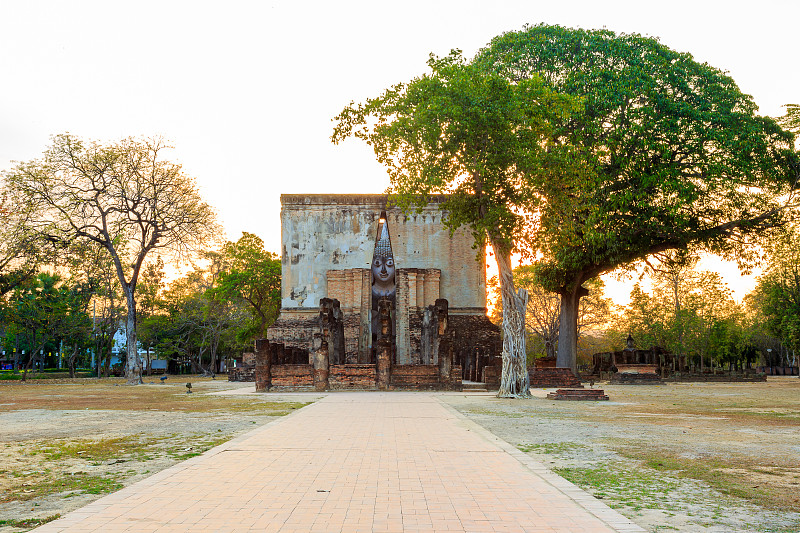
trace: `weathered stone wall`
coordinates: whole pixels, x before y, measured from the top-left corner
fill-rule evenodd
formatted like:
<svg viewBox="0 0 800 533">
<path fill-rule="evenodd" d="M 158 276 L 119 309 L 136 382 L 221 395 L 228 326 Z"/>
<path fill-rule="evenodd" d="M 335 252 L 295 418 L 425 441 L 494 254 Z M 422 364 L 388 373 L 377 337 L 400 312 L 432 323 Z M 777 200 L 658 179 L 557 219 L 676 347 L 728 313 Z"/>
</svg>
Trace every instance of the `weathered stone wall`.
<svg viewBox="0 0 800 533">
<path fill-rule="evenodd" d="M 439 282 L 439 297 L 448 299 L 452 308 L 485 308 L 485 260 L 476 261 L 472 235 L 467 231 L 459 230 L 451 238 L 449 230 L 442 224 L 442 213 L 438 207 L 445 197 L 434 197 L 432 202 L 418 214 L 404 215 L 398 208 L 386 207 L 386 195 L 282 195 L 282 305 L 284 309 L 318 307 L 320 299 L 326 296 L 339 299 L 344 308 L 346 299 L 327 294 L 327 273 L 332 270 L 367 269 L 371 263 L 381 211 L 386 211 L 396 268 L 440 269 L 442 273 Z"/>
<path fill-rule="evenodd" d="M 282 307 L 279 318 L 268 330 L 269 343 L 283 343 L 287 348 L 300 348 L 312 353 L 320 347 L 319 304 L 324 297 L 340 301 L 344 327 L 346 364 L 364 364 L 373 362 L 371 320 L 371 273 L 369 268 L 374 250 L 380 216 L 385 212 L 396 267 L 395 336 L 394 364 L 436 364 L 437 360 L 421 361 L 422 312 L 440 298 L 448 300 L 453 340 L 454 365 L 467 364 L 476 376 L 480 373 L 478 354 L 485 359 L 499 352 L 499 329 L 491 324 L 486 317 L 485 259 L 477 260 L 472 235 L 466 231 L 451 233 L 442 223 L 443 214 L 438 207 L 446 197 L 438 196 L 418 214 L 404 215 L 399 209 L 386 206 L 386 195 L 282 195 Z"/>
</svg>

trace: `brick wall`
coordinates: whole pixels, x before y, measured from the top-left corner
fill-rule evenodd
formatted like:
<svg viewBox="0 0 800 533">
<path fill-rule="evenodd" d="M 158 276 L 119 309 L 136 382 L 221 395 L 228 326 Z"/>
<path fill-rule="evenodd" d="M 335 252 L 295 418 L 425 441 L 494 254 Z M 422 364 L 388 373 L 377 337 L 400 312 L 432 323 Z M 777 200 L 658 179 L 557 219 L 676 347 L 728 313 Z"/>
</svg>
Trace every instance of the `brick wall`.
<svg viewBox="0 0 800 533">
<path fill-rule="evenodd" d="M 232 367 L 228 369 L 228 381 L 233 382 L 255 382 L 255 366 L 249 366 L 247 367 Z"/>
<path fill-rule="evenodd" d="M 346 390 L 350 389 L 357 390 L 374 390 L 376 387 L 376 369 L 375 365 L 331 365 L 329 372 L 329 388 L 332 390 Z"/>
<path fill-rule="evenodd" d="M 570 368 L 534 368 L 529 371 L 530 385 L 533 388 L 582 388 L 581 382 L 572 372 Z"/>
<path fill-rule="evenodd" d="M 391 370 L 391 385 L 393 388 L 404 389 L 424 390 L 439 388 L 439 370 L 438 365 L 394 365 Z"/>
<path fill-rule="evenodd" d="M 300 389 L 313 388 L 313 365 L 307 364 L 301 364 L 297 365 L 276 365 L 271 367 L 273 388 Z"/>
<path fill-rule="evenodd" d="M 500 366 L 488 365 L 483 368 L 483 374 L 482 381 L 486 384 L 487 390 L 498 390 L 500 385 L 501 374 L 502 370 Z"/>
</svg>

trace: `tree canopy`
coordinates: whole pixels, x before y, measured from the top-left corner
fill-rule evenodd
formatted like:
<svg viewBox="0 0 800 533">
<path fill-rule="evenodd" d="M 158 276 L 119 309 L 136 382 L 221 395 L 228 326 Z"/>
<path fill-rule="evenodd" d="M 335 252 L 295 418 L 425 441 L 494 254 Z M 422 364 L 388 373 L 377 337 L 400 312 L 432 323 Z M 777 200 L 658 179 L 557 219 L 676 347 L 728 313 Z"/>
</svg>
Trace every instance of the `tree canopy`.
<svg viewBox="0 0 800 533">
<path fill-rule="evenodd" d="M 280 306 L 281 274 L 281 263 L 279 258 L 274 254 L 265 250 L 262 239 L 251 233 L 243 232 L 242 238 L 235 242 L 227 242 L 222 251 L 223 266 L 216 289 L 223 298 L 238 298 L 246 302 L 256 321 L 255 330 L 250 332 L 251 338 L 266 338 L 266 328 L 276 320 Z"/>
<path fill-rule="evenodd" d="M 794 136 L 770 118 L 758 116 L 752 97 L 743 94 L 728 75 L 706 64 L 696 62 L 690 54 L 673 51 L 653 38 L 595 30 L 582 30 L 540 25 L 496 37 L 473 61 L 515 83 L 540 78 L 551 91 L 580 99 L 583 111 L 552 122 L 552 145 L 568 147 L 575 160 L 579 160 L 578 179 L 559 180 L 560 195 L 545 191 L 534 245 L 542 256 L 535 262 L 538 282 L 562 295 L 562 315 L 557 365 L 574 367 L 578 300 L 586 293 L 583 282 L 661 251 L 686 248 L 710 250 L 746 263 L 754 257 L 753 238 L 785 224 L 794 213 L 793 195 L 800 177 L 800 160 L 793 146 Z"/>
<path fill-rule="evenodd" d="M 335 144 L 352 135 L 363 140 L 373 147 L 377 160 L 387 167 L 395 200 L 404 210 L 426 204 L 431 193 L 446 193 L 450 195 L 442 207 L 446 214 L 445 222 L 452 230 L 465 225 L 472 230 L 478 249 L 490 241 L 499 267 L 504 317 L 503 375 L 500 392 L 501 396 L 527 396 L 529 387 L 525 362 L 524 327 L 525 294 L 514 291 L 510 256 L 527 230 L 526 216 L 535 212 L 540 192 L 566 164 L 559 146 L 553 143 L 552 124 L 561 122 L 578 107 L 577 99 L 554 92 L 537 75 L 518 82 L 468 63 L 458 50 L 443 58 L 429 57 L 429 73 L 389 88 L 381 96 L 348 106 L 334 119 L 337 123 L 332 138 Z"/>
</svg>

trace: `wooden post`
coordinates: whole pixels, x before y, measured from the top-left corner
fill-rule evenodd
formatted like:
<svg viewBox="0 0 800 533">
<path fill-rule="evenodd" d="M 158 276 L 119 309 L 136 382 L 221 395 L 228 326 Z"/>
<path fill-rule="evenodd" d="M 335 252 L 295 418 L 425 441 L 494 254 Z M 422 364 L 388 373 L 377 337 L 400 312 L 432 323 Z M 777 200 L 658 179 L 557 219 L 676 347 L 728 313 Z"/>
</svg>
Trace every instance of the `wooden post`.
<svg viewBox="0 0 800 533">
<path fill-rule="evenodd" d="M 270 346 L 267 339 L 257 339 L 255 342 L 255 361 L 256 392 L 267 392 L 271 387 L 271 359 Z"/>
</svg>

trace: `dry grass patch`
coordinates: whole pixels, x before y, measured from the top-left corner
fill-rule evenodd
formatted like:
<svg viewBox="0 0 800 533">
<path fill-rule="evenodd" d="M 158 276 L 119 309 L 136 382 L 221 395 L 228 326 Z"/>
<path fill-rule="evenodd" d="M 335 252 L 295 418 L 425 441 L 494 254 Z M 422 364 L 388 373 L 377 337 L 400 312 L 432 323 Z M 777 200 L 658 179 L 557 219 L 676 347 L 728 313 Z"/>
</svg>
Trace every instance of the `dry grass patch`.
<svg viewBox="0 0 800 533">
<path fill-rule="evenodd" d="M 798 492 L 800 488 L 800 468 L 788 468 L 765 464 L 750 457 L 737 457 L 733 456 L 705 458 L 700 460 L 681 457 L 672 452 L 661 448 L 645 450 L 629 447 L 617 448 L 618 453 L 626 457 L 640 460 L 647 468 L 681 478 L 689 478 L 704 482 L 722 494 L 747 500 L 767 509 L 784 510 L 797 510 L 800 506 Z"/>
</svg>

